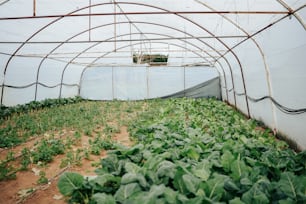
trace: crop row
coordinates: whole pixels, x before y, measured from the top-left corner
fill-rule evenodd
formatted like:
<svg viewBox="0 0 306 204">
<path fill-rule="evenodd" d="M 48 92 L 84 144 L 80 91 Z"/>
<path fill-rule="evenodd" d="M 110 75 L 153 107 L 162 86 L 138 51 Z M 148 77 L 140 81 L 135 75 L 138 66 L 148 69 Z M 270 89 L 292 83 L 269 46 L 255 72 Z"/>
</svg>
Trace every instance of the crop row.
<svg viewBox="0 0 306 204">
<path fill-rule="evenodd" d="M 137 118 L 129 127 L 130 136 L 138 142 L 131 148 L 116 145 L 114 150 L 108 152 L 108 157 L 101 161 L 101 167 L 96 170 L 97 177 L 89 179 L 79 174 L 71 172 L 64 173 L 60 178 L 58 186 L 62 194 L 68 197 L 70 203 L 167 203 L 230 203 L 234 204 L 247 203 L 306 203 L 306 164 L 306 151 L 297 153 L 287 147 L 286 143 L 276 140 L 269 130 L 262 129 L 256 121 L 246 119 L 230 107 L 219 101 L 212 99 L 174 99 L 154 101 L 147 111 L 141 114 Z"/>
<path fill-rule="evenodd" d="M 37 165 L 42 167 L 53 161 L 56 156 L 60 154 L 65 155 L 61 163 L 61 167 L 75 165 L 81 165 L 82 159 L 89 159 L 91 154 L 95 155 L 99 155 L 101 150 L 112 149 L 115 143 L 112 139 L 112 136 L 120 131 L 120 126 L 125 126 L 136 116 L 137 110 L 141 110 L 138 104 L 133 102 L 94 102 L 77 99 L 60 99 L 43 101 L 38 106 L 38 102 L 33 102 L 24 106 L 11 107 L 4 110 L 11 110 L 9 117 L 3 118 L 0 127 L 0 151 L 1 155 L 0 168 L 0 181 L 15 178 L 18 171 L 24 171 L 32 167 Z M 87 145 L 82 144 L 82 137 L 86 137 Z M 25 145 L 17 151 L 14 149 L 20 145 Z M 34 108 L 33 104 L 37 104 Z"/>
</svg>

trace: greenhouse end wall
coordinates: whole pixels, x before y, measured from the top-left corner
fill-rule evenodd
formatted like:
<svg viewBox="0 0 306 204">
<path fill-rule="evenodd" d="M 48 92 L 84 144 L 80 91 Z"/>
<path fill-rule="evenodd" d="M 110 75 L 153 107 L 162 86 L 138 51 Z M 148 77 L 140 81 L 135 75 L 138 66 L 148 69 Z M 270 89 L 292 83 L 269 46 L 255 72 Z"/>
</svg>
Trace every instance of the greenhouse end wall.
<svg viewBox="0 0 306 204">
<path fill-rule="evenodd" d="M 219 74 L 215 69 L 204 67 L 158 67 L 139 66 L 135 67 L 108 67 L 90 68 L 86 70 L 82 76 L 80 92 L 80 96 L 87 99 L 96 100 L 111 100 L 115 99 L 124 100 L 138 100 L 158 98 L 178 94 L 181 96 L 200 97 L 200 96 L 220 98 L 220 91 Z M 184 94 L 180 94 L 180 92 L 184 92 Z"/>
</svg>

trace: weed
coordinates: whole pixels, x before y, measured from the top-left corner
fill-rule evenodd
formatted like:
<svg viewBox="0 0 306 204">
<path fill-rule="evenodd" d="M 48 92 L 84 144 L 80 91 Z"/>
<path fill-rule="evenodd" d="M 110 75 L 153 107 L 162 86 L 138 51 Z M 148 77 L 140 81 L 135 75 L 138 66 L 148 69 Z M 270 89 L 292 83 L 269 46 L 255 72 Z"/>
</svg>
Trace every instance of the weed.
<svg viewBox="0 0 306 204">
<path fill-rule="evenodd" d="M 91 144 L 90 150 L 91 154 L 96 155 L 100 155 L 101 149 L 99 146 L 100 145 L 94 144 L 92 146 Z"/>
<path fill-rule="evenodd" d="M 0 181 L 14 179 L 16 178 L 16 172 L 17 170 L 15 169 L 10 165 L 6 162 L 1 162 L 0 165 Z"/>
<path fill-rule="evenodd" d="M 23 148 L 22 151 L 21 162 L 21 166 L 20 170 L 27 170 L 28 168 L 28 166 L 31 162 L 31 157 L 30 159 L 31 154 L 30 150 L 27 148 Z"/>
<path fill-rule="evenodd" d="M 11 161 L 15 159 L 14 155 L 16 154 L 12 151 L 9 151 L 7 155 L 6 154 L 6 159 L 7 163 L 9 161 Z"/>
<path fill-rule="evenodd" d="M 90 160 L 90 153 L 88 148 L 84 149 L 83 153 L 84 151 L 84 158 L 88 160 Z"/>
<path fill-rule="evenodd" d="M 83 157 L 82 156 L 81 154 L 82 150 L 78 148 L 76 152 L 71 151 L 67 152 L 66 157 L 62 159 L 60 166 L 60 168 L 65 168 L 63 167 L 75 165 L 80 166 L 82 165 L 81 161 Z"/>
<path fill-rule="evenodd" d="M 37 181 L 37 184 L 47 184 L 48 182 L 48 178 L 46 177 L 46 173 L 44 171 L 40 171 L 39 174 L 40 177 L 39 178 Z"/>
<path fill-rule="evenodd" d="M 33 158 L 33 162 L 36 163 L 39 161 L 47 163 L 52 161 L 53 160 L 53 156 L 60 154 L 63 154 L 65 150 L 65 147 L 61 140 L 55 139 L 48 140 L 44 139 L 38 144 L 37 151 L 32 153 Z"/>
</svg>

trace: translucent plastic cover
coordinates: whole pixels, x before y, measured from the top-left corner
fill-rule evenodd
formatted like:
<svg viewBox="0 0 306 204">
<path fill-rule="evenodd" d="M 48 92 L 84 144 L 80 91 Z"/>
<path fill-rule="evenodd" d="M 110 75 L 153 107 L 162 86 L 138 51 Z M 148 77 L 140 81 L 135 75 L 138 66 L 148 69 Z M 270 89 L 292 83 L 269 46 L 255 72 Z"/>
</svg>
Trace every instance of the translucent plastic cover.
<svg viewBox="0 0 306 204">
<path fill-rule="evenodd" d="M 306 13 L 306 0 L 186 0 L 182 1 L 166 0 L 119 0 L 0 0 L 0 89 L 1 105 L 10 106 L 48 98 L 72 97 L 79 95 L 91 99 L 142 99 L 168 96 L 202 84 L 212 78 L 199 67 L 208 67 L 218 73 L 219 96 L 248 116 L 262 121 L 271 128 L 292 140 L 300 149 L 306 149 L 305 133 L 306 129 L 306 57 L 306 27 L 305 23 Z"/>
</svg>

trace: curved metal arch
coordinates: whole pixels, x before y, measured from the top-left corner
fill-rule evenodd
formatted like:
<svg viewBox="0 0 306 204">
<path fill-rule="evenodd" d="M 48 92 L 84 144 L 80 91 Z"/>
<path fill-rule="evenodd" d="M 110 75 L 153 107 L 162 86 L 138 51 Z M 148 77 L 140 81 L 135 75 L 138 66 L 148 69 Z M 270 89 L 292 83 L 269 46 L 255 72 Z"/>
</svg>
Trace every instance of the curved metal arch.
<svg viewBox="0 0 306 204">
<path fill-rule="evenodd" d="M 258 49 L 263 61 L 266 74 L 267 82 L 269 91 L 269 95 L 271 96 L 273 95 L 272 90 L 272 86 L 271 82 L 270 73 L 267 61 L 263 51 L 261 47 L 255 39 L 244 29 L 225 15 L 220 13 L 219 15 L 224 19 L 233 25 L 238 29 L 247 35 L 250 40 L 255 44 Z M 198 0 L 195 0 L 195 1 L 209 9 L 213 11 L 215 11 L 217 10 L 213 8 L 202 2 Z M 272 101 L 271 103 L 272 110 L 273 114 L 274 124 L 276 127 L 276 117 L 274 107 Z M 235 95 L 235 90 L 233 86 L 234 92 L 233 92 Z M 281 0 L 276 0 L 279 1 L 283 1 Z"/>
<path fill-rule="evenodd" d="M 90 30 L 96 29 L 99 28 L 106 26 L 112 25 L 115 23 L 110 23 L 108 24 L 100 25 L 86 30 L 79 33 L 71 37 L 64 41 L 48 53 L 43 59 L 40 63 L 39 66 L 37 74 L 37 82 L 38 82 L 39 74 L 42 64 L 48 57 L 53 52 L 67 42 L 75 37 L 76 37 L 89 31 Z M 173 27 L 161 24 L 160 24 L 149 22 L 135 21 L 132 23 L 137 24 L 147 24 L 159 26 L 168 28 L 180 32 L 189 36 L 193 37 L 204 44 L 217 52 L 216 50 L 204 41 L 192 35 L 191 34 Z M 95 44 L 86 49 L 79 54 L 75 56 L 73 60 L 72 60 L 67 64 L 69 64 L 81 54 L 85 52 L 89 49 L 101 43 L 102 42 L 99 42 Z M 202 48 L 196 47 L 198 48 L 209 56 L 216 60 L 216 58 L 215 58 L 206 51 L 201 49 Z M 35 101 L 37 97 L 37 90 L 38 84 L 36 86 L 35 97 Z M 116 24 L 130 23 L 132 22 L 116 22 Z M 60 80 L 63 80 L 63 72 L 62 75 L 62 79 Z M 65 69 L 62 71 L 65 72 L 66 66 Z M 117 36 L 116 36 L 114 37 L 119 37 Z M 169 36 L 167 37 L 172 37 L 170 36 Z M 188 42 L 186 41 L 185 41 L 183 42 Z"/>
<path fill-rule="evenodd" d="M 110 24 L 106 24 L 94 27 L 90 29 L 88 29 L 69 38 L 61 43 L 56 47 L 49 52 L 41 61 L 38 67 L 37 76 L 36 75 L 36 80 L 38 83 L 40 70 L 43 63 L 48 57 L 51 54 L 60 47 L 70 40 L 74 38 L 91 30 L 107 26 L 113 25 L 115 23 L 108 23 Z M 98 42 L 93 45 L 90 46 L 86 49 L 81 52 L 77 55 L 69 62 L 67 63 L 69 64 L 80 55 L 82 54 L 93 47 L 98 45 L 103 42 Z M 182 32 L 187 35 L 194 37 L 194 36 L 186 32 L 181 31 L 177 29 L 173 28 L 169 26 L 165 26 L 161 24 L 154 24 L 157 25 L 167 27 L 171 29 L 176 30 Z M 198 49 L 204 52 L 211 57 L 213 57 L 213 56 L 209 54 L 209 53 L 196 46 Z M 37 92 L 38 84 L 36 85 L 35 94 L 35 101 L 37 98 Z M 131 23 L 129 22 L 118 22 L 115 24 L 124 23 Z M 136 22 L 139 23 L 144 23 L 151 24 L 153 23 L 141 22 Z M 109 39 L 108 40 L 112 39 L 116 37 L 120 37 L 121 36 L 116 36 Z M 66 66 L 63 71 L 64 73 L 67 66 Z M 185 41 L 184 42 L 191 44 L 189 42 Z M 61 81 L 63 78 L 63 72 L 62 74 L 62 78 Z M 173 36 L 169 36 L 167 37 L 171 37 Z M 201 42 L 203 41 L 201 40 L 200 40 Z M 203 56 L 202 58 L 204 58 Z"/>
<path fill-rule="evenodd" d="M 254 33 L 238 43 L 231 48 L 232 50 L 245 42 L 250 39 L 254 39 L 252 38 L 257 35 L 270 27 L 277 23 L 278 23 L 286 18 L 291 15 L 293 14 L 291 13 L 288 14 L 273 22 L 259 30 Z M 224 53 L 224 54 L 219 57 L 219 59 L 223 58 L 224 56 L 230 52 L 229 50 Z M 263 56 L 264 56 L 263 51 L 259 45 L 256 45 L 259 49 Z M 306 5 L 303 6 L 299 8 L 292 12 L 294 13 L 299 10 L 305 7 L 306 7 Z M 240 94 L 248 98 L 247 95 L 246 91 L 244 94 Z M 266 69 L 267 75 L 269 71 Z M 265 61 L 265 63 L 267 67 L 267 63 Z M 277 116 L 272 116 L 275 117 Z"/>
<path fill-rule="evenodd" d="M 4 70 L 4 74 L 5 74 L 9 64 L 11 60 L 24 45 L 40 32 L 49 26 L 56 22 L 65 17 L 65 15 L 54 20 L 48 24 L 44 26 L 36 32 L 33 34 L 25 41 L 18 47 L 9 59 Z M 167 10 L 155 6 L 144 4 L 133 3 L 127 2 L 116 2 L 116 4 L 131 4 L 138 5 L 155 8 L 160 10 L 167 11 Z M 74 11 L 69 13 L 70 15 L 77 12 L 88 8 L 104 5 L 112 4 L 114 3 L 100 3 L 102 4 L 97 4 L 88 6 Z M 200 26 L 191 20 L 178 14 L 175 14 L 188 21 L 194 24 Z M 2 89 L 1 102 L 2 105 L 3 93 L 4 89 Z M 209 47 L 210 47 L 213 49 L 210 45 Z M 211 36 L 215 37 L 214 35 Z M 204 30 L 208 31 L 205 29 L 204 29 Z M 221 54 L 219 53 L 218 53 L 219 55 Z M 3 83 L 4 85 L 4 82 Z M 36 96 L 35 97 L 36 99 Z"/>
<path fill-rule="evenodd" d="M 248 117 L 250 117 L 250 113 L 247 95 L 247 92 L 245 82 L 244 75 L 241 63 L 238 57 L 234 51 L 224 42 L 210 31 L 204 27 L 190 19 L 180 14 L 176 13 L 172 14 L 180 17 L 200 28 L 202 30 L 206 32 L 213 37 L 223 45 L 228 51 L 228 52 L 232 53 L 234 57 L 238 63 L 242 77 L 243 87 L 245 95 L 245 99 L 247 108 L 247 113 Z M 155 6 L 150 5 L 146 4 L 135 3 L 127 2 L 115 2 L 118 4 L 130 4 L 143 6 L 153 8 L 167 12 L 171 12 L 169 10 Z M 220 56 L 222 56 L 220 53 L 219 52 Z M 236 104 L 235 105 L 236 107 Z"/>
<path fill-rule="evenodd" d="M 194 47 L 200 49 L 198 50 L 203 52 L 200 47 L 194 44 L 182 39 L 173 39 L 176 40 L 181 41 L 190 45 Z M 150 32 L 146 32 L 143 34 L 155 35 L 167 37 L 171 38 L 172 36 L 164 34 Z M 139 35 L 139 33 L 131 33 L 127 34 L 118 35 L 115 37 L 120 37 L 126 36 Z M 96 62 L 98 60 L 99 60 L 105 56 L 107 55 L 105 55 L 98 57 L 89 64 L 89 66 Z M 199 54 L 196 54 L 197 55 L 201 58 L 206 60 L 210 65 L 212 65 L 205 57 Z M 115 51 L 110 51 L 106 53 L 108 55 L 109 54 L 114 52 Z M 152 44 L 154 42 L 141 42 L 144 43 Z M 186 50 L 190 51 L 195 54 L 195 51 L 188 49 Z M 112 38 L 107 39 L 109 40 L 116 38 L 114 37 L 112 37 Z M 80 55 L 85 53 L 79 53 Z M 211 57 L 214 57 L 210 55 L 208 55 Z M 73 58 L 75 59 L 78 57 Z M 107 41 L 103 41 L 106 42 L 108 42 Z M 139 41 L 141 41 L 140 39 Z M 181 48 L 183 48 L 182 46 Z"/>
<path fill-rule="evenodd" d="M 80 91 L 82 79 L 84 74 L 87 69 L 89 69 L 90 65 L 90 64 L 86 66 L 83 70 L 80 76 L 79 83 L 79 90 L 78 95 L 80 95 Z M 178 44 L 173 43 L 159 42 L 152 42 L 150 43 L 154 43 L 170 45 L 186 49 L 186 48 Z M 121 47 L 117 48 L 119 47 L 116 48 L 117 51 L 122 49 L 136 45 L 140 44 L 143 42 L 139 42 L 137 43 L 125 45 Z M 115 50 L 115 49 L 111 51 L 108 51 L 110 52 L 104 54 L 98 59 L 96 59 L 96 61 L 114 52 Z M 200 55 L 192 50 L 188 50 L 193 53 L 194 53 L 194 54 L 199 56 Z M 221 63 L 220 66 L 222 67 Z M 217 71 L 219 72 L 218 69 Z M 94 63 L 93 61 L 92 63 Z M 224 71 L 223 72 L 224 74 Z M 219 74 L 220 76 L 220 73 Z M 224 76 L 225 78 L 225 75 Z"/>
<path fill-rule="evenodd" d="M 228 49 L 228 51 L 232 53 L 237 61 L 238 61 L 242 75 L 243 77 L 243 72 L 242 70 L 240 61 L 236 54 L 219 38 L 216 36 L 211 32 L 202 26 L 186 17 L 176 13 L 171 13 L 195 25 L 201 29 L 206 32 L 219 41 L 222 45 Z M 7 62 L 4 71 L 4 76 L 5 74 L 9 64 L 12 59 L 24 45 L 28 42 L 35 36 L 43 30 L 61 19 L 65 17 L 66 16 L 62 16 L 52 21 L 46 25 L 44 26 L 33 34 L 17 48 Z M 116 2 L 116 4 L 130 4 L 148 7 L 153 8 L 167 12 L 171 12 L 169 10 L 165 9 L 159 7 L 146 4 L 137 3 L 129 2 Z M 114 4 L 114 3 L 110 2 L 112 3 L 103 3 L 99 4 L 91 5 L 81 8 L 69 13 L 68 15 L 71 15 L 79 11 L 81 11 L 85 9 L 103 5 Z M 1 103 L 2 104 L 4 88 L 3 90 L 2 88 Z M 247 104 L 248 112 L 249 115 L 248 101 L 246 99 Z M 246 94 L 245 84 L 243 79 L 244 88 Z M 221 53 L 217 52 L 218 54 L 222 56 Z M 3 83 L 4 85 L 4 80 Z"/>
<path fill-rule="evenodd" d="M 227 82 L 225 73 L 223 65 L 218 61 L 216 63 L 219 65 L 222 71 L 225 85 L 225 88 L 224 86 L 226 93 L 226 100 L 225 100 L 228 104 L 229 102 L 228 103 L 229 99 L 227 86 Z M 220 82 L 220 87 L 221 89 L 224 87 L 221 87 L 221 80 Z M 215 65 L 214 67 L 218 70 L 218 69 Z M 221 93 L 221 97 L 222 99 L 222 95 Z M 219 70 L 218 72 L 220 73 Z"/>
<path fill-rule="evenodd" d="M 289 14 L 293 15 L 299 22 L 303 27 L 305 31 L 306 30 L 306 26 L 303 20 L 300 16 L 300 15 L 297 14 L 296 11 L 293 10 L 285 1 L 281 0 L 275 0 L 280 4 L 287 10 L 288 10 Z M 304 5 L 304 6 L 296 10 L 299 10 L 305 7 L 306 5 Z"/>
<path fill-rule="evenodd" d="M 82 54 L 83 54 L 90 49 L 96 46 L 101 44 L 102 43 L 97 43 L 87 48 L 78 54 L 72 59 L 67 63 L 63 70 L 62 75 L 61 82 L 63 82 L 63 80 L 64 74 L 69 65 Z M 104 54 L 99 57 L 95 58 L 91 63 L 87 65 L 84 69 L 88 68 L 90 66 L 98 60 L 99 60 L 108 55 L 114 52 L 115 50 L 112 50 Z M 128 33 L 130 34 L 117 35 L 119 36 L 112 37 L 104 41 L 104 42 L 108 42 L 108 40 L 110 40 L 116 37 L 121 37 L 126 36 L 137 35 L 141 33 Z M 196 48 L 198 48 L 200 52 L 201 50 L 201 48 L 194 44 L 184 40 L 180 39 L 178 40 L 184 42 Z M 199 54 L 192 50 L 187 49 L 189 51 L 202 58 L 208 62 L 209 64 L 209 61 L 203 56 Z M 155 35 L 171 37 L 171 36 L 163 34 L 155 33 L 145 33 L 143 34 L 148 34 Z M 128 47 L 132 46 L 129 43 L 129 45 L 121 47 L 122 49 Z M 60 96 L 58 97 L 61 97 L 62 90 L 62 86 L 60 89 Z M 182 46 L 178 46 L 177 44 L 173 44 L 173 45 L 186 49 Z M 133 44 L 133 46 L 139 44 L 144 43 L 142 42 L 138 42 L 140 43 Z M 147 42 L 150 43 L 158 43 L 156 42 Z M 172 43 L 165 43 L 164 44 L 168 44 L 170 45 Z M 163 44 L 163 43 L 159 42 L 159 44 Z M 117 50 L 119 49 L 115 49 Z"/>
</svg>

